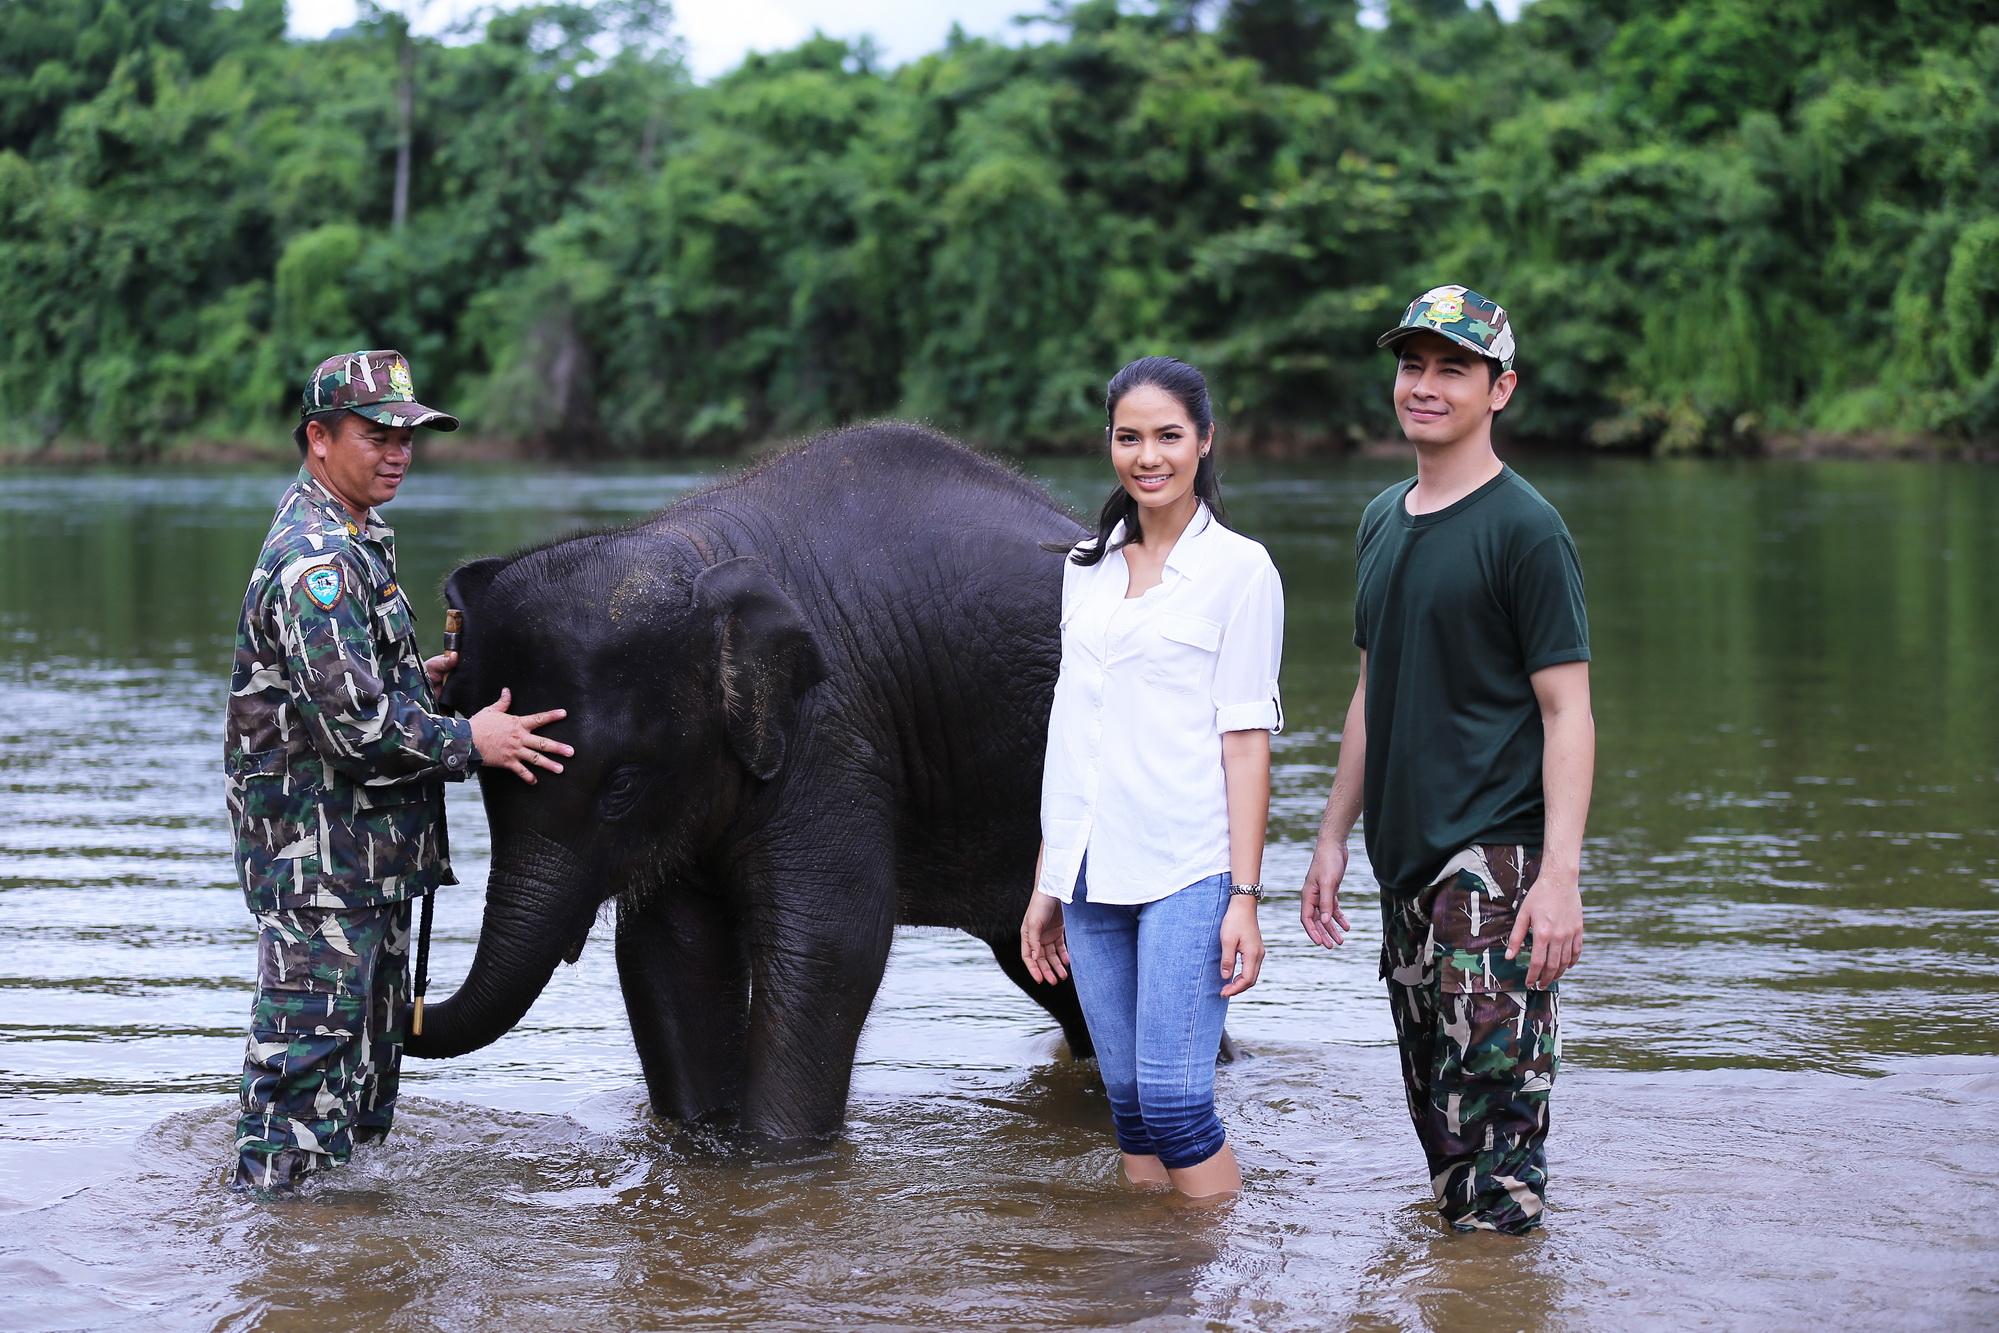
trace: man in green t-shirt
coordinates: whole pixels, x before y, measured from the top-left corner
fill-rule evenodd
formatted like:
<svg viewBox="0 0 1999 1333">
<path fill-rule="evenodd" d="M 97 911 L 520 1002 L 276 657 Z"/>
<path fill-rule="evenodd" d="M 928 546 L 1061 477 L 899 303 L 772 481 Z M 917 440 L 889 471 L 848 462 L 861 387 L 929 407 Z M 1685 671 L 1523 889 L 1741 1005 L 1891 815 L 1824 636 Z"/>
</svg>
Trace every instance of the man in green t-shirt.
<svg viewBox="0 0 1999 1333">
<path fill-rule="evenodd" d="M 1493 452 L 1491 422 L 1515 392 L 1514 335 L 1503 308 L 1462 286 L 1439 286 L 1419 297 L 1378 344 L 1394 349 L 1396 415 L 1416 453 L 1417 477 L 1388 488 L 1367 507 L 1358 532 L 1355 643 L 1361 651 L 1360 678 L 1346 716 L 1338 768 L 1302 894 L 1301 919 L 1313 941 L 1330 948 L 1350 927 L 1338 899 L 1357 816 L 1380 890 L 1384 930 L 1381 964 L 1397 1032 L 1408 1104 L 1444 1217 L 1455 1229 L 1526 1232 L 1540 1223 L 1545 1206 L 1548 1103 L 1559 1060 L 1557 981 L 1579 958 L 1583 933 L 1578 866 L 1595 756 L 1582 576 L 1575 545 L 1557 511 Z"/>
</svg>

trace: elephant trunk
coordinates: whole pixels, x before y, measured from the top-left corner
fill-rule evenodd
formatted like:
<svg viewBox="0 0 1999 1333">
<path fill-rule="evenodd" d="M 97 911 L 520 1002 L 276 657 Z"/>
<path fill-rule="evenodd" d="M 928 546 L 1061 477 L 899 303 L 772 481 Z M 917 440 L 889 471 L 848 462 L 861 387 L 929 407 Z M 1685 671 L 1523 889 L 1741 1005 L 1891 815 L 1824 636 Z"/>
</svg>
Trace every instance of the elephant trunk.
<svg viewBox="0 0 1999 1333">
<path fill-rule="evenodd" d="M 587 931 L 596 903 L 584 886 L 581 868 L 562 845 L 532 832 L 512 836 L 494 854 L 480 936 L 470 972 L 452 997 L 425 1008 L 422 1034 L 411 1033 L 406 1050 L 413 1056 L 436 1059 L 458 1056 L 488 1045 L 512 1029 L 524 1016 L 547 983 L 566 950 Z"/>
</svg>

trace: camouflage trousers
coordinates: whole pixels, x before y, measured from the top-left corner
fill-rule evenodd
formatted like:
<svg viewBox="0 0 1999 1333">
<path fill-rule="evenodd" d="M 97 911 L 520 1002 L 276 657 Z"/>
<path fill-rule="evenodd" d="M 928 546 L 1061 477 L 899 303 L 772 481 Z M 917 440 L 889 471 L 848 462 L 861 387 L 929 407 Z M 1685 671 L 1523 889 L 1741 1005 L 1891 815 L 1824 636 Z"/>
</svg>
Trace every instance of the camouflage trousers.
<svg viewBox="0 0 1999 1333">
<path fill-rule="evenodd" d="M 1520 905 L 1539 872 L 1538 851 L 1519 846 L 1477 845 L 1453 857 L 1439 881 L 1414 894 L 1383 892 L 1384 932 L 1381 965 L 1396 1028 L 1408 1109 L 1426 1156 L 1441 1212 L 1454 1229 L 1523 1233 L 1539 1225 L 1544 1211 L 1550 1094 L 1559 1063 L 1559 1001 L 1554 987 L 1527 989 L 1531 944 L 1509 961 L 1504 951 Z"/>
<path fill-rule="evenodd" d="M 384 1137 L 393 1120 L 409 990 L 410 903 L 353 909 L 302 909 L 259 914 L 258 978 L 241 1085 L 242 1112 L 237 1127 L 235 1182 L 239 1187 L 285 1188 L 310 1171 L 349 1160 L 354 1144 Z"/>
</svg>

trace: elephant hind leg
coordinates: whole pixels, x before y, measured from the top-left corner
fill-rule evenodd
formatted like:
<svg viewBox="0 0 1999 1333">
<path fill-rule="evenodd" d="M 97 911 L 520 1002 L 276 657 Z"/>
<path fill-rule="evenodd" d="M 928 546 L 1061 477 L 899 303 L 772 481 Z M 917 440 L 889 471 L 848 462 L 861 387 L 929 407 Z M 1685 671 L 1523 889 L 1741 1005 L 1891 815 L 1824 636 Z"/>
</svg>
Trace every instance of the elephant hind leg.
<svg viewBox="0 0 1999 1333">
<path fill-rule="evenodd" d="M 729 902 L 680 886 L 655 895 L 635 909 L 619 904 L 616 951 L 620 980 L 653 1111 L 664 1118 L 690 1122 L 739 1108 L 744 1079 L 749 1008 L 749 972 L 746 952 Z"/>
<path fill-rule="evenodd" d="M 1060 1025 L 1073 1057 L 1085 1059 L 1094 1057 L 1094 1048 L 1072 979 L 1051 987 L 1033 979 L 1020 955 L 1020 940 L 1016 934 L 986 940 L 1002 970 L 1025 993 L 1051 1015 Z"/>
</svg>

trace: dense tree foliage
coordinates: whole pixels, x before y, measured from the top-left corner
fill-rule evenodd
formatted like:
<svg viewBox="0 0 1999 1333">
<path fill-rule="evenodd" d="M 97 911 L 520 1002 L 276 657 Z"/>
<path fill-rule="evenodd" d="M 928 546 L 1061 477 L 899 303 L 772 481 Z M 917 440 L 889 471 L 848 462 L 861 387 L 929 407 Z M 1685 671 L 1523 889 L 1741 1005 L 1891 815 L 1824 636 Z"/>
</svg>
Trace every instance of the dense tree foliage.
<svg viewBox="0 0 1999 1333">
<path fill-rule="evenodd" d="M 1984 0 L 1534 0 L 1514 22 L 1455 0 L 1261 0 L 1052 3 L 1053 37 L 1019 46 L 955 35 L 936 54 L 886 70 L 870 48 L 819 38 L 698 86 L 683 72 L 662 0 L 543 4 L 501 13 L 453 40 L 415 39 L 409 115 L 401 107 L 407 26 L 383 10 L 323 41 L 287 40 L 282 0 L 16 0 L 0 10 L 0 438 L 17 447 L 89 439 L 138 457 L 178 438 L 277 436 L 305 368 L 346 345 L 398 345 L 416 362 L 420 385 L 486 435 L 633 452 L 723 446 L 884 412 L 920 415 L 1003 449 L 1088 433 L 1102 379 L 1129 356 L 1169 350 L 1208 368 L 1236 437 L 1332 446 L 1386 431 L 1385 362 L 1370 341 L 1426 285 L 1463 280 L 1509 305 L 1523 345 L 1516 434 L 1664 450 L 1739 446 L 1772 431 L 1992 436 L 1999 405 L 1999 31 Z M 399 146 L 407 133 L 411 194 L 401 226 L 391 209 Z"/>
</svg>

